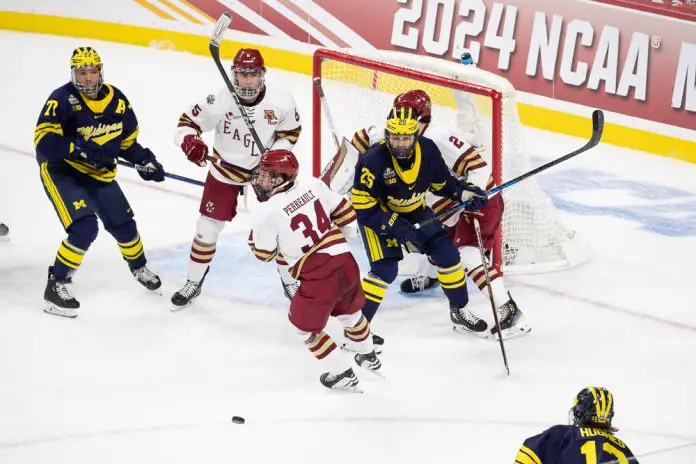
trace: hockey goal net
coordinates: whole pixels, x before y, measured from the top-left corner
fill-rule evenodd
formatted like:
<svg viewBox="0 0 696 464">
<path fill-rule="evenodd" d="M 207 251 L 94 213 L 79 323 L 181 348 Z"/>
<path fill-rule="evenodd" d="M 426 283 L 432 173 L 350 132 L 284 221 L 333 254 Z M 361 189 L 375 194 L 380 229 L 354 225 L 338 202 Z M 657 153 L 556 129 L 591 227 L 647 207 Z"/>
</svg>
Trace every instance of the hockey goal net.
<svg viewBox="0 0 696 464">
<path fill-rule="evenodd" d="M 532 169 L 525 147 L 515 101 L 515 89 L 507 79 L 475 67 L 429 57 L 390 51 L 372 51 L 344 49 L 339 51 L 320 49 L 314 54 L 313 77 L 319 77 L 339 136 L 350 139 L 356 130 L 382 124 L 397 94 L 414 89 L 422 89 L 430 95 L 433 105 L 431 126 L 437 125 L 454 133 L 469 132 L 475 127 L 483 147 L 479 151 L 492 167 L 494 179 L 499 184 Z M 585 260 L 587 255 L 572 231 L 562 225 L 550 197 L 540 189 L 536 179 L 531 178 L 504 190 L 505 209 L 502 231 L 494 251 L 494 261 L 508 272 L 540 272 L 573 266 Z M 313 105 L 313 174 L 317 176 L 336 151 L 328 126 L 325 122 L 318 96 L 315 90 Z"/>
</svg>

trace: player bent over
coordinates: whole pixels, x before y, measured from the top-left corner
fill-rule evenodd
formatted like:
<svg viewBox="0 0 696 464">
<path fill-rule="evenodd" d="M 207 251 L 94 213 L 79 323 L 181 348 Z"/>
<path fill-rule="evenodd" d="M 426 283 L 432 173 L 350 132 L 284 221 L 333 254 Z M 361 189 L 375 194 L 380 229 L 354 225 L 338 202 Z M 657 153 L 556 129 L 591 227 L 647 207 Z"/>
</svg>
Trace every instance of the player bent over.
<svg viewBox="0 0 696 464">
<path fill-rule="evenodd" d="M 418 122 L 412 107 L 393 107 L 388 116 L 383 142 L 371 146 L 358 161 L 351 193 L 361 233 L 370 263 L 370 271 L 362 283 L 367 300 L 362 313 L 371 321 L 380 305 L 389 285 L 396 278 L 399 261 L 403 259 L 402 245 L 430 257 L 438 267 L 438 278 L 450 303 L 450 317 L 453 323 L 467 330 L 479 332 L 487 329 L 466 307 L 468 300 L 465 275 L 456 247 L 438 220 L 433 220 L 417 229 L 416 224 L 433 219 L 435 214 L 425 203 L 426 193 L 431 190 L 437 195 L 457 201 L 467 202 L 469 210 L 479 210 L 487 205 L 486 195 L 480 188 L 452 176 L 443 159 L 440 151 L 431 139 L 418 135 Z"/>
<path fill-rule="evenodd" d="M 229 90 L 225 87 L 217 93 L 191 106 L 181 115 L 175 135 L 175 142 L 191 162 L 204 167 L 210 150 L 200 136 L 204 132 L 215 130 L 213 158 L 205 184 L 199 209 L 200 214 L 191 248 L 186 284 L 171 297 L 176 310 L 188 304 L 200 295 L 205 276 L 216 252 L 216 243 L 225 223 L 233 220 L 237 213 L 238 197 L 243 187 L 248 184 L 262 152 L 256 145 Z M 232 69 L 234 90 L 245 109 L 264 148 L 291 150 L 297 141 L 301 130 L 300 118 L 292 96 L 281 88 L 265 86 L 266 69 L 261 53 L 255 49 L 240 49 L 234 58 Z"/>
<path fill-rule="evenodd" d="M 516 457 L 515 464 L 584 464 L 591 463 L 638 464 L 637 460 L 624 441 L 615 436 L 617 429 L 611 425 L 614 414 L 614 405 L 613 396 L 607 389 L 600 387 L 586 387 L 577 394 L 574 404 L 570 411 L 571 425 L 557 425 L 537 435 L 525 440 Z"/>
<path fill-rule="evenodd" d="M 356 354 L 353 359 L 360 366 L 380 376 L 381 363 L 374 352 L 369 323 L 360 311 L 366 299 L 361 288 L 358 266 L 350 251 L 341 229 L 355 220 L 355 212 L 349 200 L 332 191 L 317 178 L 297 179 L 298 163 L 294 155 L 286 150 L 269 150 L 260 159 L 259 166 L 251 182 L 260 205 L 254 213 L 252 230 L 249 237 L 249 244 L 256 257 L 264 261 L 281 260 L 289 264 L 291 276 L 301 282 L 291 301 L 289 319 L 310 351 L 329 370 L 320 376 L 320 381 L 325 387 L 359 392 L 358 379 L 353 370 L 351 359 L 339 349 L 334 341 L 324 330 L 330 315 L 336 317 L 344 328 L 344 334 Z"/>
<path fill-rule="evenodd" d="M 98 233 L 97 217 L 99 217 L 107 231 L 115 238 L 122 254 L 136 280 L 146 288 L 155 291 L 161 287 L 160 278 L 147 268 L 143 245 L 134 220 L 134 213 L 115 179 L 117 158 L 123 158 L 146 169 L 137 171 L 143 179 L 159 182 L 164 180 L 164 170 L 151 151 L 141 146 L 137 141 L 139 129 L 135 114 L 127 98 L 119 89 L 103 82 L 102 60 L 98 53 L 91 47 L 79 47 L 73 51 L 71 62 L 71 81 L 52 92 L 39 116 L 34 135 L 37 160 L 44 189 L 68 235 L 60 245 L 53 266 L 49 267 L 48 280 L 44 295 L 46 313 L 75 318 L 80 305 L 67 286 Z"/>
</svg>

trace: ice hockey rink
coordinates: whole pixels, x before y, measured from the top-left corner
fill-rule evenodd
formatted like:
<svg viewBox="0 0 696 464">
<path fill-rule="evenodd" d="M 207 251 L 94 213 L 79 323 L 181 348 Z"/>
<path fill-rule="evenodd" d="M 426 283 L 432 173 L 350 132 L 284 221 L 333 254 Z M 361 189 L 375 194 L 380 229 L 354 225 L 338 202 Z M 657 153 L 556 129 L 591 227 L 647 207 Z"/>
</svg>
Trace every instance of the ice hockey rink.
<svg viewBox="0 0 696 464">
<path fill-rule="evenodd" d="M 12 241 L 0 244 L 0 463 L 307 463 L 512 463 L 523 439 L 566 420 L 574 395 L 586 385 L 604 385 L 614 393 L 618 434 L 645 463 L 696 463 L 696 362 L 696 290 L 693 267 L 696 257 L 696 166 L 604 144 L 537 177 L 541 186 L 551 195 L 564 223 L 576 230 L 592 251 L 589 262 L 562 272 L 508 277 L 508 286 L 533 327 L 531 335 L 507 342 L 511 376 L 505 375 L 498 343 L 455 334 L 450 327 L 446 300 L 439 290 L 413 299 L 390 290 L 373 328 L 387 340 L 383 358 L 385 381 L 362 374 L 363 395 L 325 390 L 317 381 L 322 369 L 298 340 L 286 317 L 287 307 L 274 266 L 256 261 L 246 245 L 249 213 L 245 210 L 223 233 L 203 295 L 188 309 L 172 314 L 168 297 L 183 283 L 201 188 L 170 180 L 160 184 L 142 182 L 135 172 L 121 167 L 118 178 L 132 206 L 152 269 L 163 278 L 164 296 L 148 295 L 132 278 L 112 238 L 102 229 L 75 279 L 74 292 L 82 305 L 77 320 L 52 317 L 42 312 L 47 269 L 64 234 L 42 187 L 32 145 L 35 121 L 50 91 L 69 80 L 69 53 L 84 40 L 1 31 L 0 36 L 0 205 L 0 221 L 10 225 Z M 140 120 L 140 142 L 153 150 L 168 171 L 203 180 L 206 171 L 190 164 L 172 141 L 172 134 L 184 106 L 223 86 L 211 58 L 89 40 L 103 57 L 106 80 L 126 92 Z M 311 84 L 308 76 L 270 69 L 266 84 L 284 86 L 293 92 L 304 124 L 296 151 L 306 174 L 310 168 Z M 533 163 L 541 163 L 581 146 L 584 140 L 525 128 Z M 490 312 L 487 301 L 472 288 L 471 305 L 486 317 Z M 354 243 L 354 251 L 365 271 L 364 251 Z M 230 422 L 234 415 L 246 418 L 244 426 Z"/>
</svg>

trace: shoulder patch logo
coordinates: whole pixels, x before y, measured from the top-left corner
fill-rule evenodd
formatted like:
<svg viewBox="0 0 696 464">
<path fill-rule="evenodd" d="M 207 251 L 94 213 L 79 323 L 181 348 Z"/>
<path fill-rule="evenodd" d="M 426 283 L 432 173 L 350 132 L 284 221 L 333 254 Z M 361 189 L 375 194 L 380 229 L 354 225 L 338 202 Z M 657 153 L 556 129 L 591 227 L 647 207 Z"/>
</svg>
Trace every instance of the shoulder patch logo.
<svg viewBox="0 0 696 464">
<path fill-rule="evenodd" d="M 274 110 L 264 110 L 264 119 L 266 119 L 269 125 L 276 125 L 278 121 Z"/>
<path fill-rule="evenodd" d="M 209 94 L 206 98 L 206 100 L 207 104 L 212 105 L 214 104 L 215 100 L 215 95 L 213 94 Z"/>
<path fill-rule="evenodd" d="M 68 100 L 71 105 L 77 105 L 80 103 L 79 101 L 74 95 L 70 94 L 68 98 Z"/>
</svg>

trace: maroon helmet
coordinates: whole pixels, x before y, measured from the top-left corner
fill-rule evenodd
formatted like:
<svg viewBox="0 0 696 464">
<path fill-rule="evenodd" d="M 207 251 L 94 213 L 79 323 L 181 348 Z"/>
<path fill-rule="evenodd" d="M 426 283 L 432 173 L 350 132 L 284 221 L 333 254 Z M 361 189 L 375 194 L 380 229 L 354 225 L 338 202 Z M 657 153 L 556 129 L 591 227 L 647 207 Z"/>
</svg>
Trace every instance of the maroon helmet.
<svg viewBox="0 0 696 464">
<path fill-rule="evenodd" d="M 233 60 L 232 72 L 233 74 L 233 87 L 238 96 L 243 100 L 247 102 L 254 101 L 264 87 L 265 81 L 265 67 L 264 60 L 259 50 L 255 49 L 241 48 L 237 53 Z M 240 83 L 239 79 L 241 76 L 245 82 Z M 254 83 L 254 77 L 258 77 Z"/>
<path fill-rule="evenodd" d="M 295 156 L 291 151 L 279 149 L 277 150 L 270 150 L 260 157 L 258 168 L 257 166 L 252 177 L 251 183 L 258 200 L 262 202 L 267 200 L 276 193 L 283 191 L 290 187 L 297 177 L 299 169 L 299 164 Z"/>
<path fill-rule="evenodd" d="M 429 124 L 431 120 L 431 106 L 432 108 L 431 100 L 427 93 L 422 90 L 410 90 L 397 96 L 394 101 L 394 107 L 405 107 L 412 108 L 417 115 L 418 122 Z"/>
</svg>

